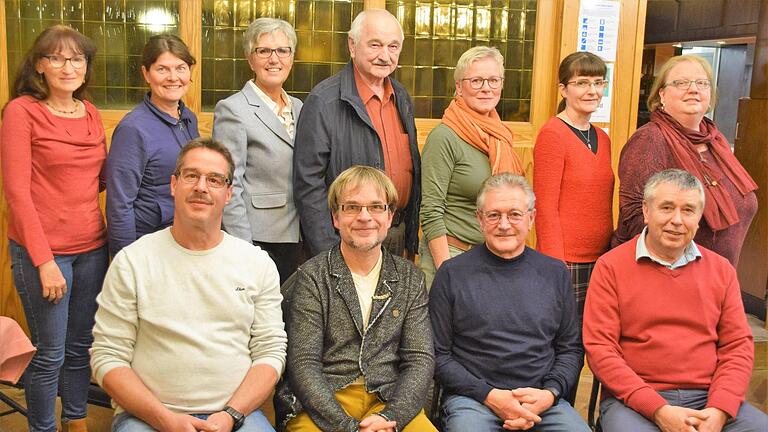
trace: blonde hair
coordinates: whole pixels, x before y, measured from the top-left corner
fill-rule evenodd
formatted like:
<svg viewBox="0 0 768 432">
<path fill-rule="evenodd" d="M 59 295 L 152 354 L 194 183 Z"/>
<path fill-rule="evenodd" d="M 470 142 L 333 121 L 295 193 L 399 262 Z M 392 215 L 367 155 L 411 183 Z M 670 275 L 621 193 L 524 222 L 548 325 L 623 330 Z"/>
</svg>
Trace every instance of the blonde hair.
<svg viewBox="0 0 768 432">
<path fill-rule="evenodd" d="M 487 58 L 493 58 L 498 63 L 500 71 L 500 76 L 504 77 L 504 58 L 496 47 L 482 46 L 475 46 L 464 52 L 460 57 L 457 63 L 454 73 L 454 81 L 458 82 L 464 78 L 464 74 L 469 67 L 476 61 Z"/>
<path fill-rule="evenodd" d="M 659 91 L 666 86 L 669 73 L 671 69 L 683 62 L 690 62 L 700 65 L 705 72 L 710 83 L 710 107 L 715 106 L 717 98 L 716 84 L 713 77 L 712 69 L 708 62 L 701 57 L 694 55 L 681 55 L 670 58 L 660 69 L 659 73 L 652 85 L 647 102 L 648 111 L 652 112 L 662 106 L 661 99 Z"/>
<path fill-rule="evenodd" d="M 384 193 L 390 212 L 395 213 L 398 197 L 397 192 L 393 183 L 386 175 L 383 171 L 372 167 L 356 165 L 345 170 L 333 181 L 328 190 L 328 206 L 332 213 L 336 213 L 340 209 L 342 195 L 349 190 L 362 185 L 371 185 L 375 187 L 380 191 Z"/>
</svg>

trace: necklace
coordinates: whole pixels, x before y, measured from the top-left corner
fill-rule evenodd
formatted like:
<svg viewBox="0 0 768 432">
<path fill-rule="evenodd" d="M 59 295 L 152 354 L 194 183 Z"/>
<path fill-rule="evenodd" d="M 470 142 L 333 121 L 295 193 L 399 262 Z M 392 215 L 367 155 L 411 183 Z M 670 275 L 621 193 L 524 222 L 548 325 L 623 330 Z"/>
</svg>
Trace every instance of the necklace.
<svg viewBox="0 0 768 432">
<path fill-rule="evenodd" d="M 591 151 L 593 150 L 590 139 L 590 129 L 589 129 L 585 132 L 577 128 L 576 129 L 584 140 L 589 150 Z"/>
<path fill-rule="evenodd" d="M 575 126 L 574 122 L 570 118 L 567 113 L 568 112 L 563 111 L 563 115 L 565 116 L 566 123 L 575 129 L 579 134 L 582 138 L 589 150 L 593 152 L 593 147 L 591 143 L 590 137 L 591 125 L 588 126 L 586 133 L 579 128 Z"/>
<path fill-rule="evenodd" d="M 79 110 L 80 104 L 79 106 L 79 101 L 73 97 L 72 100 L 75 104 L 75 108 L 71 111 L 59 109 L 55 107 L 46 100 L 44 102 L 49 108 L 58 113 L 70 115 L 75 113 Z"/>
</svg>

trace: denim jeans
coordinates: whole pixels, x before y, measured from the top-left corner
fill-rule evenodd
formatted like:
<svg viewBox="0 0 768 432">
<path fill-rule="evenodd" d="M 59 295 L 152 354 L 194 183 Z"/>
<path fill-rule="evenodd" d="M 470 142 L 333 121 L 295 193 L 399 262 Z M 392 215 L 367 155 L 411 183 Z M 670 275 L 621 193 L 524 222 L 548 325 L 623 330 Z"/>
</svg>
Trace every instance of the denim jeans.
<svg viewBox="0 0 768 432">
<path fill-rule="evenodd" d="M 56 432 L 55 405 L 57 394 L 62 398 L 62 420 L 71 420 L 85 418 L 87 414 L 87 398 L 90 381 L 89 350 L 93 341 L 92 331 L 97 304 L 96 297 L 100 291 L 108 265 L 108 254 L 106 246 L 92 251 L 74 255 L 56 255 L 54 259 L 66 280 L 67 291 L 59 303 L 54 304 L 43 298 L 38 269 L 33 264 L 25 248 L 11 240 L 9 244 L 14 282 L 22 302 L 33 345 L 38 349 L 24 374 L 24 380 L 30 432 Z"/>
<path fill-rule="evenodd" d="M 138 418 L 124 411 L 113 419 L 111 432 L 154 432 L 153 428 Z M 267 419 L 259 409 L 246 416 L 243 424 L 237 432 L 274 432 L 274 429 Z M 195 414 L 192 416 L 205 420 L 209 416 L 204 414 Z"/>
<path fill-rule="evenodd" d="M 481 403 L 469 397 L 454 395 L 450 395 L 444 401 L 442 406 L 443 412 L 443 432 L 494 432 L 505 431 L 502 427 L 503 422 L 492 410 Z M 530 431 L 547 432 L 590 432 L 589 428 L 585 422 L 567 401 L 561 399 L 558 403 L 540 414 L 542 421 L 534 426 Z"/>
<path fill-rule="evenodd" d="M 600 403 L 600 419 L 603 431 L 608 432 L 624 431 L 643 432 L 658 432 L 659 428 L 655 424 L 613 397 L 607 397 Z M 740 406 L 735 419 L 724 426 L 722 432 L 761 432 L 768 431 L 768 415 L 758 410 L 745 401 Z M 657 392 L 671 405 L 690 408 L 700 410 L 706 407 L 708 391 L 698 389 L 678 389 L 676 390 L 666 390 Z"/>
</svg>

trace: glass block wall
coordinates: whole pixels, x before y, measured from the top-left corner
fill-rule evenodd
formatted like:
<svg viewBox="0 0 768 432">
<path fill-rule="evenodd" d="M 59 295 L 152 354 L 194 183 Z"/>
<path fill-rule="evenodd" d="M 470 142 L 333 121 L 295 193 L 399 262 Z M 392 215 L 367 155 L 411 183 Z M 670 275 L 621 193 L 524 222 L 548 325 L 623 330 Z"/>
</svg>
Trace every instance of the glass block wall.
<svg viewBox="0 0 768 432">
<path fill-rule="evenodd" d="M 400 21 L 404 29 L 405 41 L 396 78 L 405 85 L 415 102 L 417 118 L 440 118 L 454 91 L 453 72 L 457 59 L 467 48 L 481 44 L 497 46 L 505 57 L 505 84 L 498 110 L 503 120 L 529 121 L 536 10 L 536 0 L 387 0 L 386 6 Z M 276 16 L 294 25 L 299 38 L 294 67 L 284 87 L 288 92 L 303 99 L 317 83 L 340 70 L 348 62 L 347 33 L 353 19 L 363 8 L 363 0 L 202 0 L 202 58 L 197 61 L 201 70 L 203 110 L 211 111 L 217 101 L 239 90 L 252 75 L 242 51 L 242 34 L 253 19 L 260 16 Z M 96 41 L 98 48 L 90 90 L 92 101 L 101 108 L 130 108 L 141 100 L 146 89 L 140 70 L 140 53 L 148 37 L 161 33 L 178 34 L 180 5 L 184 7 L 184 0 L 5 0 L 11 84 L 21 58 L 43 28 L 59 23 L 71 25 Z"/>
<path fill-rule="evenodd" d="M 401 21 L 405 35 L 404 47 L 400 57 L 396 78 L 403 83 L 414 98 L 417 118 L 440 118 L 452 98 L 455 89 L 453 74 L 456 63 L 463 52 L 475 45 L 488 45 L 497 47 L 505 58 L 505 81 L 500 103 L 497 108 L 502 119 L 509 121 L 529 121 L 536 10 L 536 0 L 388 0 L 385 7 Z"/>
<path fill-rule="evenodd" d="M 146 40 L 154 34 L 169 33 L 178 34 L 179 0 L 5 0 L 8 49 L 9 84 L 12 88 L 16 72 L 23 57 L 41 31 L 54 24 L 64 24 L 72 26 L 95 42 L 98 49 L 94 65 L 94 73 L 89 87 L 90 99 L 100 108 L 122 109 L 131 107 L 140 101 L 147 89 L 140 70 L 141 53 Z"/>
<path fill-rule="evenodd" d="M 202 57 L 202 102 L 204 110 L 212 110 L 216 102 L 240 90 L 247 80 L 254 77 L 245 58 L 242 46 L 242 35 L 251 21 L 259 16 L 271 16 L 283 19 L 292 24 L 297 31 L 298 43 L 293 69 L 283 88 L 292 95 L 303 99 L 316 84 L 340 70 L 349 59 L 347 44 L 347 34 L 353 18 L 363 9 L 363 0 L 340 1 L 326 0 L 305 1 L 301 0 L 203 0 Z"/>
</svg>

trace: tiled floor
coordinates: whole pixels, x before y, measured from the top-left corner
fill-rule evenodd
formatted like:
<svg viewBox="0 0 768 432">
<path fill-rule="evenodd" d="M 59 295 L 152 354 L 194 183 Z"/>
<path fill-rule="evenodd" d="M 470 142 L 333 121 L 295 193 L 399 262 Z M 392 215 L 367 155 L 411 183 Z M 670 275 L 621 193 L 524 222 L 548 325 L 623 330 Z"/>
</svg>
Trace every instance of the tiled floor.
<svg viewBox="0 0 768 432">
<path fill-rule="evenodd" d="M 754 369 L 747 397 L 748 401 L 763 411 L 768 413 L 768 332 L 765 328 L 765 324 L 753 318 L 750 323 L 753 329 L 756 344 Z M 111 422 L 112 410 L 98 407 L 90 406 L 89 411 L 88 424 L 90 432 L 109 432 Z M 592 385 L 592 374 L 586 367 L 582 372 L 575 407 L 586 420 L 590 390 Z M 0 418 L 0 432 L 27 432 L 26 419 L 17 413 Z M 23 391 L 0 386 L 0 390 L 7 394 L 11 395 L 18 401 L 23 404 Z M 273 419 L 271 403 L 265 408 L 265 412 L 272 421 Z M 0 412 L 5 411 L 7 407 L 0 402 Z"/>
</svg>

